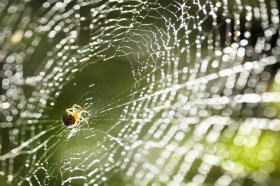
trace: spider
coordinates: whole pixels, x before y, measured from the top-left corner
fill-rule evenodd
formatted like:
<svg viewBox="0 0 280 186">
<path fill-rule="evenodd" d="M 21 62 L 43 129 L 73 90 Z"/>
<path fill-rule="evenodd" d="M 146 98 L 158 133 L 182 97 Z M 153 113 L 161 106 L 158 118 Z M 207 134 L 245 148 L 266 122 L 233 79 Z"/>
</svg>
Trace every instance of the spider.
<svg viewBox="0 0 280 186">
<path fill-rule="evenodd" d="M 82 109 L 82 107 L 78 105 L 74 104 L 71 108 L 66 109 L 67 115 L 62 116 L 62 121 L 64 125 L 68 128 L 76 128 L 78 124 L 82 121 L 84 121 L 88 126 L 89 128 L 89 124 L 87 120 L 82 115 L 82 113 L 87 112 L 86 110 Z"/>
</svg>

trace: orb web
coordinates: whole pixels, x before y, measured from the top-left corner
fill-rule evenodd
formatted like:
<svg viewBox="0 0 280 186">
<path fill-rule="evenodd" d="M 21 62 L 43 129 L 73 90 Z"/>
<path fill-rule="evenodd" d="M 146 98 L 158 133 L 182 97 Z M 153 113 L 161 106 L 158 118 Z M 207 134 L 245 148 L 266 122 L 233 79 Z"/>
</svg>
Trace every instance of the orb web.
<svg viewBox="0 0 280 186">
<path fill-rule="evenodd" d="M 232 1 L 194 0 L 190 1 L 178 0 L 169 1 L 157 0 L 90 1 L 84 0 L 44 1 L 26 0 L 20 3 L 16 1 L 0 0 L 0 62 L 1 98 L 0 109 L 1 113 L 0 142 L 0 183 L 24 185 L 93 185 L 112 184 L 124 185 L 128 183 L 136 185 L 178 185 L 182 184 L 193 185 L 254 185 L 279 185 L 279 133 L 280 128 L 279 111 L 279 85 L 280 81 L 279 66 L 280 45 L 279 30 L 279 2 L 272 0 L 245 1 L 237 0 Z M 61 116 L 65 115 L 65 110 L 74 104 L 80 104 L 88 113 L 89 128 L 82 122 L 77 129 L 66 129 L 61 122 Z"/>
</svg>

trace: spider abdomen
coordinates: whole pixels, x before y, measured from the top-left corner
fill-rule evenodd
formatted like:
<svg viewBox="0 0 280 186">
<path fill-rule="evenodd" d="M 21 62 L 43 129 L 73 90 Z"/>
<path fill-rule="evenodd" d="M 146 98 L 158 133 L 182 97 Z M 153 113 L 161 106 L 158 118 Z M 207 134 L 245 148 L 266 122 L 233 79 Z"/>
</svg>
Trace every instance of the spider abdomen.
<svg viewBox="0 0 280 186">
<path fill-rule="evenodd" d="M 63 117 L 62 115 L 62 120 L 63 124 L 67 127 L 70 127 L 74 125 L 76 120 L 74 116 L 72 115 L 64 115 Z"/>
</svg>

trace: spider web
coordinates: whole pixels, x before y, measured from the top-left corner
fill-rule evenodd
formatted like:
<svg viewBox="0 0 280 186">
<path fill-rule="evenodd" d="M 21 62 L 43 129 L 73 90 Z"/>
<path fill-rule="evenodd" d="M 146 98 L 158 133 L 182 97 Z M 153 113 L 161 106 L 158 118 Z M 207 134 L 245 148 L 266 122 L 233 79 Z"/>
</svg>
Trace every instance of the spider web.
<svg viewBox="0 0 280 186">
<path fill-rule="evenodd" d="M 278 72 L 280 51 L 279 24 L 279 2 L 260 0 L 256 1 L 236 0 L 232 1 L 194 0 L 176 0 L 172 1 L 152 0 L 92 1 L 88 0 L 40 1 L 26 0 L 20 3 L 16 1 L 0 0 L 0 61 L 1 69 L 0 76 L 2 83 L 0 108 L 1 112 L 0 145 L 0 183 L 16 185 L 123 185 L 127 184 L 140 185 L 248 185 L 279 185 L 279 138 L 280 122 L 278 113 L 280 73 Z M 77 129 L 67 129 L 61 122 L 61 118 L 73 104 L 80 104 L 88 113 L 89 128 L 82 122 Z"/>
</svg>

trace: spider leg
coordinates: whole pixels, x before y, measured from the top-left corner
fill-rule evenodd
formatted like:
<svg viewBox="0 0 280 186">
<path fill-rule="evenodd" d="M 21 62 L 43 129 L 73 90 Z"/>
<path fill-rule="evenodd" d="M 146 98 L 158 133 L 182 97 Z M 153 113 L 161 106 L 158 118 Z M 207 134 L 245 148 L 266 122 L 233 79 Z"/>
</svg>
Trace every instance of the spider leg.
<svg viewBox="0 0 280 186">
<path fill-rule="evenodd" d="M 66 112 L 70 112 L 73 113 L 77 110 L 73 107 L 71 108 L 66 109 Z"/>
<path fill-rule="evenodd" d="M 88 112 L 82 109 L 79 111 L 79 115 L 82 120 L 85 121 L 85 122 L 88 126 L 89 128 L 89 124 L 87 120 L 87 119 L 80 115 L 84 112 Z"/>
<path fill-rule="evenodd" d="M 87 125 L 89 128 L 89 124 L 87 120 L 87 119 L 81 116 L 81 117 L 83 120 Z"/>
<path fill-rule="evenodd" d="M 77 111 L 76 106 L 76 104 L 75 103 L 72 107 L 74 113 L 75 112 Z"/>
<path fill-rule="evenodd" d="M 83 118 L 87 125 L 89 128 L 89 124 L 88 121 L 84 118 Z"/>
<path fill-rule="evenodd" d="M 77 108 L 76 110 L 75 105 L 73 105 L 72 108 L 66 109 L 66 112 L 70 113 L 72 116 L 76 111 L 77 113 Z"/>
<path fill-rule="evenodd" d="M 82 107 L 80 105 L 74 104 L 72 107 L 73 109 L 78 110 L 82 110 Z"/>
<path fill-rule="evenodd" d="M 73 109 L 66 109 L 66 112 L 71 114 L 75 113 L 71 110 Z"/>
</svg>

